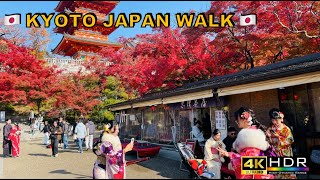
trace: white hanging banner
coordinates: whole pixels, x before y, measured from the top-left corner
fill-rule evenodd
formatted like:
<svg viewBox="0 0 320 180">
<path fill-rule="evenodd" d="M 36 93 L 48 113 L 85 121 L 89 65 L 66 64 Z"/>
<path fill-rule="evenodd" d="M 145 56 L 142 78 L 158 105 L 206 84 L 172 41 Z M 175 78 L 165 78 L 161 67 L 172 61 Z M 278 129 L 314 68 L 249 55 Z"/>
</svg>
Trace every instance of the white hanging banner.
<svg viewBox="0 0 320 180">
<path fill-rule="evenodd" d="M 222 130 L 226 129 L 226 124 L 227 120 L 223 111 L 224 110 L 216 110 L 215 112 L 216 128 L 217 129 L 222 129 Z"/>
<path fill-rule="evenodd" d="M 135 121 L 135 115 L 130 115 L 130 117 L 129 115 L 130 119 L 129 117 L 130 121 Z"/>
<path fill-rule="evenodd" d="M 5 121 L 5 111 L 1 111 L 0 114 L 0 121 L 3 122 Z"/>
</svg>

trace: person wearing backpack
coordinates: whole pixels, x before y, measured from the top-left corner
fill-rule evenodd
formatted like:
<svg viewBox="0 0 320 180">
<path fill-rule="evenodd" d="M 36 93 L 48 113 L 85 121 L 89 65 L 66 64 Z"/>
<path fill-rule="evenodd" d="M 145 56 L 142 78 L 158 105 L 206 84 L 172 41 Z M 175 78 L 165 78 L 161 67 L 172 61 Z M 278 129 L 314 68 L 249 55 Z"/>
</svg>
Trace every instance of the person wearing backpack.
<svg viewBox="0 0 320 180">
<path fill-rule="evenodd" d="M 95 131 L 95 127 L 94 123 L 90 120 L 88 120 L 86 124 L 87 134 L 85 138 L 86 145 L 86 149 L 88 150 L 91 149 L 92 151 L 93 147 L 93 136 Z"/>
</svg>

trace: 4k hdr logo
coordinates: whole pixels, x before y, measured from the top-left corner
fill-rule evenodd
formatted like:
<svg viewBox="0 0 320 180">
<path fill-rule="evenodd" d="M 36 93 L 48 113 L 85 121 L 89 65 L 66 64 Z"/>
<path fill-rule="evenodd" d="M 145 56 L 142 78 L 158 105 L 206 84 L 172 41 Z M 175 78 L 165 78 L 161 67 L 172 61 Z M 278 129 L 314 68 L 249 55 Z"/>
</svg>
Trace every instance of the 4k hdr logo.
<svg viewBox="0 0 320 180">
<path fill-rule="evenodd" d="M 267 174 L 267 157 L 265 156 L 258 157 L 248 156 L 245 156 L 241 157 L 241 174 Z"/>
<path fill-rule="evenodd" d="M 249 175 L 266 174 L 306 174 L 309 170 L 310 169 L 306 166 L 307 162 L 306 158 L 302 157 L 277 157 L 257 156 L 245 156 L 241 157 L 241 174 Z"/>
</svg>

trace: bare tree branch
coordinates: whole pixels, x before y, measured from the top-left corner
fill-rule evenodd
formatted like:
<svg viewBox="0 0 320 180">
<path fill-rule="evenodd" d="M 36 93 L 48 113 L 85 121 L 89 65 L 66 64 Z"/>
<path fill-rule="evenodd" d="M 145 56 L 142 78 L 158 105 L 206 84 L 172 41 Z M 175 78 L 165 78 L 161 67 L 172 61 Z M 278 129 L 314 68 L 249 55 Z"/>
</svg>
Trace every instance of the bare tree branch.
<svg viewBox="0 0 320 180">
<path fill-rule="evenodd" d="M 278 22 L 281 26 L 289 31 L 289 32 L 294 33 L 300 33 L 304 34 L 307 38 L 320 38 L 320 34 L 318 35 L 309 35 L 307 31 L 305 30 L 300 30 L 293 24 L 292 19 L 290 14 L 289 13 L 290 24 L 293 29 L 290 29 L 288 26 L 284 25 L 282 21 L 280 20 L 279 15 L 276 9 L 276 5 L 274 3 L 270 2 L 270 3 L 274 8 L 273 13 L 276 17 L 278 21 Z"/>
</svg>

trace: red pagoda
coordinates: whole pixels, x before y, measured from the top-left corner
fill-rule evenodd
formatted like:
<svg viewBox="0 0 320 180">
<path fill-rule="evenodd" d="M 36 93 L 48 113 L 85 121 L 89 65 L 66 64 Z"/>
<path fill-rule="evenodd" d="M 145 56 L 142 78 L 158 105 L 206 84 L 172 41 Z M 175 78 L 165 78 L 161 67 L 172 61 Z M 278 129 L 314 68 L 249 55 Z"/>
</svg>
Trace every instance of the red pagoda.
<svg viewBox="0 0 320 180">
<path fill-rule="evenodd" d="M 66 56 L 70 56 L 75 59 L 82 59 L 86 60 L 91 58 L 90 57 L 96 56 L 96 53 L 103 47 L 111 47 L 117 49 L 121 48 L 121 45 L 119 44 L 108 42 L 108 35 L 112 33 L 116 28 L 113 27 L 109 28 L 104 27 L 102 24 L 106 19 L 107 14 L 108 14 L 115 8 L 119 1 L 60 1 L 58 5 L 55 9 L 55 11 L 61 13 L 63 12 L 68 14 L 72 12 L 85 14 L 86 13 L 94 13 L 97 17 L 97 22 L 95 26 L 90 28 L 85 27 L 82 23 L 82 18 L 77 22 L 79 23 L 77 27 L 72 27 L 73 18 L 69 19 L 68 25 L 62 28 L 58 27 L 54 28 L 54 32 L 59 33 L 64 35 L 62 39 L 52 52 L 59 55 Z"/>
</svg>

